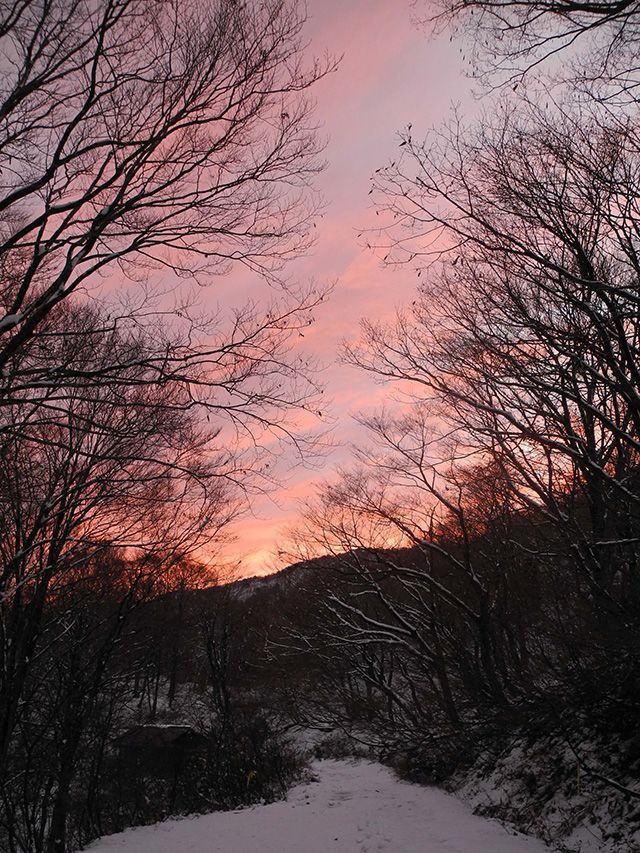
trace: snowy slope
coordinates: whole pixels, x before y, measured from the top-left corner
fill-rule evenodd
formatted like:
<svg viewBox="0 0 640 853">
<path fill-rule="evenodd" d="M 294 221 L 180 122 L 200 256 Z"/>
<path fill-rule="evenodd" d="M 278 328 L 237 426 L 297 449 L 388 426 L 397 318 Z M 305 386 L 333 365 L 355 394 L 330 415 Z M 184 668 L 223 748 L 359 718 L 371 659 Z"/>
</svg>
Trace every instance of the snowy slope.
<svg viewBox="0 0 640 853">
<path fill-rule="evenodd" d="M 313 768 L 319 780 L 292 788 L 286 801 L 237 811 L 187 818 L 130 830 L 98 840 L 86 849 L 96 853 L 257 853 L 423 853 L 543 853 L 549 849 L 540 842 L 523 836 L 510 835 L 500 824 L 473 815 L 466 806 L 453 796 L 434 788 L 426 788 L 397 780 L 390 771 L 377 764 L 328 760 L 315 763 Z"/>
</svg>

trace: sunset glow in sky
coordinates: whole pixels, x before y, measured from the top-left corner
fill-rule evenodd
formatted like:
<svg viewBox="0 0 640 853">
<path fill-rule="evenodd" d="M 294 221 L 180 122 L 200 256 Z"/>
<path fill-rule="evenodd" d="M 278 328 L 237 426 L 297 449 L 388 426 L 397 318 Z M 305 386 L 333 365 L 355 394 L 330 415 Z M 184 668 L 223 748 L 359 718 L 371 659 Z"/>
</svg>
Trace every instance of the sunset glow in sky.
<svg viewBox="0 0 640 853">
<path fill-rule="evenodd" d="M 231 556 L 241 560 L 242 575 L 260 574 L 281 566 L 275 553 L 285 528 L 297 518 L 297 501 L 313 493 L 314 485 L 348 460 L 350 444 L 366 441 L 363 429 L 353 422 L 352 414 L 360 409 L 373 409 L 389 396 L 389 389 L 375 384 L 370 377 L 337 362 L 340 341 L 357 336 L 359 319 L 392 316 L 395 307 L 409 302 L 417 284 L 415 271 L 383 269 L 381 262 L 357 235 L 375 224 L 369 194 L 371 174 L 392 159 L 399 143 L 395 133 L 411 122 L 416 137 L 443 120 L 452 105 L 469 99 L 470 84 L 463 75 L 459 46 L 446 35 L 438 39 L 429 38 L 412 20 L 411 3 L 394 0 L 310 0 L 307 33 L 312 54 L 342 57 L 338 70 L 320 82 L 314 89 L 318 119 L 328 140 L 325 156 L 328 166 L 317 182 L 327 204 L 325 215 L 318 223 L 317 243 L 309 256 L 298 261 L 290 271 L 299 280 L 313 279 L 319 283 L 337 281 L 332 297 L 316 314 L 317 322 L 304 343 L 328 366 L 324 375 L 329 415 L 335 423 L 333 439 L 337 446 L 320 471 L 296 466 L 283 487 L 255 504 L 254 515 L 237 524 Z"/>
</svg>

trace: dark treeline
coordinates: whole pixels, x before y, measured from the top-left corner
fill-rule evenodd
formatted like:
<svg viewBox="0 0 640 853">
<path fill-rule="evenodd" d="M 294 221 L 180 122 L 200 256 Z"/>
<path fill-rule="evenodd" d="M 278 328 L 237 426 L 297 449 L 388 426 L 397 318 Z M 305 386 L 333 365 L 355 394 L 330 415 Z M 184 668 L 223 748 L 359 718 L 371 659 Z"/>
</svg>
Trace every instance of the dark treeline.
<svg viewBox="0 0 640 853">
<path fill-rule="evenodd" d="M 538 512 L 511 511 L 493 471 L 474 472 L 469 496 L 462 496 L 458 511 L 430 530 L 429 538 L 404 548 L 358 547 L 308 564 L 298 590 L 278 602 L 278 609 L 286 614 L 278 628 L 270 630 L 272 663 L 290 678 L 282 697 L 294 721 L 322 730 L 342 732 L 417 779 L 440 782 L 472 762 L 486 748 L 499 751 L 519 729 L 534 737 L 553 732 L 588 772 L 604 774 L 620 784 L 637 774 L 639 757 L 633 744 L 639 701 L 637 595 L 634 580 L 620 572 L 604 605 L 592 592 L 590 581 L 577 571 L 574 547 Z M 338 496 L 333 490 L 330 509 L 334 533 L 342 538 L 354 518 L 354 492 Z M 580 748 L 586 731 L 626 745 L 619 751 L 600 754 Z M 358 517 L 374 515 L 376 527 L 390 520 L 377 497 L 357 510 Z"/>
<path fill-rule="evenodd" d="M 303 58 L 303 15 L 294 1 L 274 0 L 255 4 L 129 0 L 20 2 L 0 8 L 0 607 L 0 850 L 39 853 L 77 849 L 96 835 L 179 811 L 217 807 L 275 794 L 292 770 L 264 720 L 251 707 L 239 712 L 224 685 L 227 663 L 219 643 L 217 610 L 200 614 L 202 663 L 200 715 L 185 727 L 130 734 L 132 726 L 158 719 L 159 705 L 174 706 L 184 619 L 171 620 L 161 604 L 169 593 L 216 584 L 216 561 L 230 523 L 248 508 L 251 495 L 272 485 L 275 456 L 289 443 L 301 459 L 311 446 L 310 436 L 295 430 L 296 413 L 319 408 L 311 364 L 295 353 L 294 343 L 322 296 L 282 278 L 283 265 L 309 246 L 317 205 L 310 183 L 321 165 L 307 91 L 328 68 Z M 249 303 L 207 314 L 193 292 L 237 267 L 257 277 L 258 295 Z M 171 759 L 152 768 L 140 749 L 141 737 L 165 746 Z M 261 769 L 271 750 L 270 776 Z"/>
<path fill-rule="evenodd" d="M 288 744 L 275 716 L 267 714 L 258 696 L 248 688 L 247 653 L 227 589 L 210 587 L 196 594 L 200 567 L 183 563 L 171 568 L 122 559 L 116 552 L 103 547 L 98 555 L 82 561 L 82 568 L 65 572 L 65 580 L 44 609 L 36 652 L 23 687 L 18 719 L 7 751 L 0 828 L 3 849 L 21 851 L 78 849 L 91 839 L 134 825 L 158 821 L 170 815 L 228 808 L 281 796 L 301 770 L 301 760 Z M 188 733 L 174 747 L 170 738 L 183 729 Z"/>
</svg>

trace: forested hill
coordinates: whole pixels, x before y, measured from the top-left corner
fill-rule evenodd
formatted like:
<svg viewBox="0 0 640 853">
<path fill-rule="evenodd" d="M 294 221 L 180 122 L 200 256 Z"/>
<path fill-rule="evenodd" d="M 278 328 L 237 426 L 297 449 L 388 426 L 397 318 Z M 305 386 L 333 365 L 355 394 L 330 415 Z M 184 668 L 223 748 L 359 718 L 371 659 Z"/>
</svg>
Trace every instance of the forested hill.
<svg viewBox="0 0 640 853">
<path fill-rule="evenodd" d="M 638 830 L 637 779 L 640 772 L 640 749 L 637 736 L 638 689 L 629 636 L 611 628 L 598 609 L 580 604 L 580 584 L 562 584 L 567 559 L 555 534 L 536 515 L 516 518 L 509 532 L 511 550 L 496 547 L 496 530 L 484 530 L 467 544 L 450 528 L 436 541 L 401 549 L 359 549 L 297 563 L 267 577 L 250 578 L 208 589 L 177 592 L 158 601 L 152 623 L 156 629 L 147 647 L 154 649 L 161 696 L 174 683 L 174 712 L 180 713 L 180 691 L 208 690 L 213 678 L 244 714 L 257 712 L 282 731 L 313 731 L 321 755 L 363 753 L 388 763 L 411 779 L 459 788 L 478 809 L 576 849 L 592 831 L 611 839 L 611 850 Z"/>
</svg>

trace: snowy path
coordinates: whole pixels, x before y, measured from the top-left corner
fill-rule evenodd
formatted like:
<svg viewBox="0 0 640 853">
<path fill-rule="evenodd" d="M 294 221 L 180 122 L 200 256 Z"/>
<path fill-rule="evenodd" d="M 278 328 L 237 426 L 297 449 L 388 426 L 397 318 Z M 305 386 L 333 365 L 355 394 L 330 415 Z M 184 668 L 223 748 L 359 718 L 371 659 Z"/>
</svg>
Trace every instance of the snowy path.
<svg viewBox="0 0 640 853">
<path fill-rule="evenodd" d="M 497 823 L 474 816 L 464 804 L 440 790 L 401 782 L 382 766 L 365 762 L 323 761 L 313 765 L 320 781 L 297 786 L 289 792 L 287 801 L 242 810 L 171 821 L 135 829 L 100 839 L 86 849 L 96 853 L 271 853 L 543 853 L 549 849 L 540 842 L 524 837 L 511 835 Z"/>
</svg>

